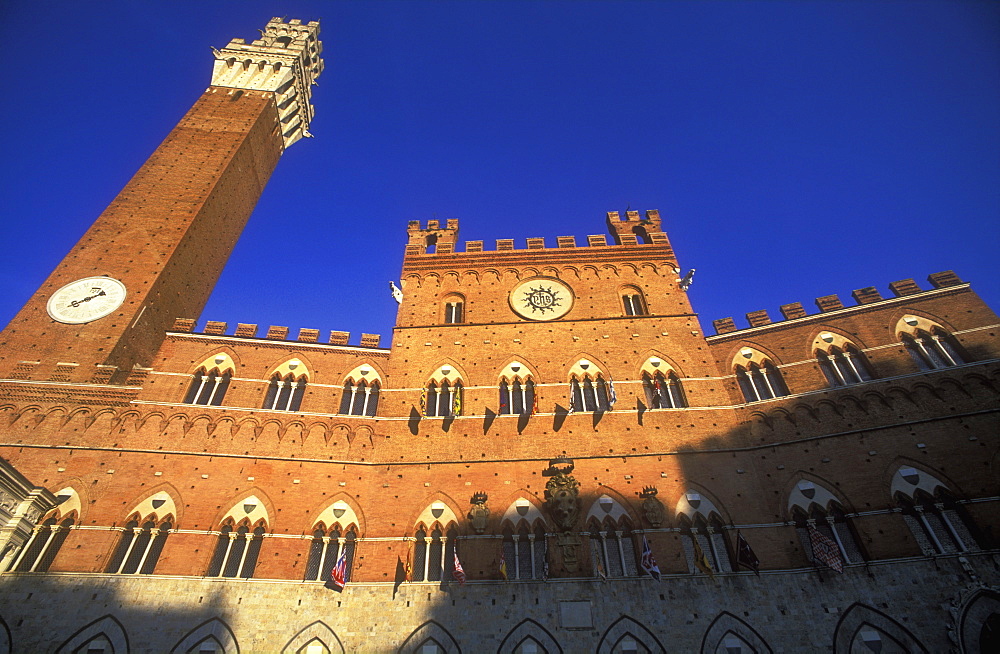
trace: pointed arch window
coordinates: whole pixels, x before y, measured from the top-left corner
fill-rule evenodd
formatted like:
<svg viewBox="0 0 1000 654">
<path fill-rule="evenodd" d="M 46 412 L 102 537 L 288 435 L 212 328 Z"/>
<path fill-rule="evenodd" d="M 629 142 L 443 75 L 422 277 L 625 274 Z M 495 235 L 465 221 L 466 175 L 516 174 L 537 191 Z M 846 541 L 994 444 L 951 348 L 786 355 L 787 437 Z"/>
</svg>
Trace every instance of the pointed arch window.
<svg viewBox="0 0 1000 654">
<path fill-rule="evenodd" d="M 521 520 L 515 528 L 507 521 L 502 533 L 502 546 L 508 581 L 525 580 L 540 580 L 545 578 L 545 544 L 546 534 L 544 525 L 540 520 L 535 522 L 533 527 L 528 525 L 527 521 Z"/>
<path fill-rule="evenodd" d="M 229 523 L 222 527 L 218 542 L 206 576 L 212 577 L 247 578 L 252 578 L 260 552 L 265 528 L 261 525 L 251 530 L 248 525 L 243 524 L 235 528 Z"/>
<path fill-rule="evenodd" d="M 150 518 L 140 525 L 139 519 L 135 518 L 126 524 L 122 535 L 105 571 L 114 574 L 152 574 L 172 526 L 166 519 L 159 524 Z"/>
<path fill-rule="evenodd" d="M 454 564 L 454 549 L 458 534 L 456 527 L 452 524 L 445 533 L 439 525 L 435 525 L 429 532 L 422 528 L 417 531 L 415 536 L 412 575 L 412 581 L 440 581 L 451 576 Z"/>
<path fill-rule="evenodd" d="M 499 390 L 499 415 L 526 415 L 535 413 L 535 384 L 530 377 L 524 379 L 516 377 L 510 382 L 505 378 L 500 381 Z"/>
<path fill-rule="evenodd" d="M 866 357 L 852 345 L 848 343 L 842 347 L 832 346 L 827 350 L 817 350 L 816 355 L 821 369 L 831 387 L 836 387 L 864 383 L 873 379 Z"/>
<path fill-rule="evenodd" d="M 654 409 L 668 408 L 669 409 L 683 408 L 688 407 L 680 381 L 672 370 L 666 375 L 658 371 L 652 375 L 647 372 L 643 372 L 642 382 L 648 406 Z"/>
<path fill-rule="evenodd" d="M 951 335 L 941 329 L 933 328 L 930 332 L 920 329 L 916 330 L 912 333 L 903 334 L 901 338 L 905 348 L 921 370 L 926 371 L 957 366 L 966 363 L 966 358 L 962 356 Z"/>
<path fill-rule="evenodd" d="M 331 571 L 338 561 L 341 555 L 345 555 L 346 567 L 345 581 L 350 581 L 357 539 L 356 529 L 353 525 L 343 532 L 338 524 L 327 530 L 320 524 L 314 531 L 309 553 L 305 576 L 305 581 L 325 581 L 331 579 Z"/>
<path fill-rule="evenodd" d="M 32 534 L 10 566 L 9 570 L 21 572 L 46 572 L 61 548 L 75 522 L 73 517 L 68 517 L 60 521 L 55 517 L 50 517 L 41 524 L 35 527 Z"/>
<path fill-rule="evenodd" d="M 366 416 L 373 417 L 377 415 L 380 385 L 377 380 L 370 382 L 363 380 L 357 383 L 349 380 L 345 383 L 339 412 L 344 415 Z"/>
<path fill-rule="evenodd" d="M 427 417 L 452 417 L 462 415 L 463 388 L 461 381 L 457 380 L 451 385 L 445 378 L 438 386 L 433 380 L 429 383 L 423 394 L 422 401 L 423 415 Z"/>
<path fill-rule="evenodd" d="M 829 540 L 835 543 L 845 564 L 864 562 L 864 557 L 858 544 L 857 537 L 842 507 L 835 503 L 831 502 L 824 508 L 815 503 L 810 506 L 808 513 L 799 506 L 793 508 L 793 517 L 800 543 L 809 561 L 814 561 L 813 549 L 809 534 L 809 527 L 813 527 Z"/>
<path fill-rule="evenodd" d="M 220 374 L 217 368 L 207 372 L 201 367 L 195 374 L 184 403 L 209 406 L 220 406 L 228 389 L 232 375 L 232 371 L 228 370 Z"/>
<path fill-rule="evenodd" d="M 682 545 L 685 551 L 689 566 L 689 571 L 693 573 L 700 571 L 705 572 L 697 561 L 707 561 L 714 573 L 721 572 L 732 572 L 733 568 L 721 521 L 717 514 L 713 513 L 707 518 L 701 513 L 697 513 L 690 517 L 685 515 L 681 517 L 683 538 Z"/>
<path fill-rule="evenodd" d="M 307 386 L 307 379 L 304 375 L 296 378 L 290 373 L 283 377 L 276 373 L 271 378 L 262 408 L 270 410 L 287 411 L 298 411 Z"/>
<path fill-rule="evenodd" d="M 756 362 L 749 363 L 746 367 L 742 365 L 736 365 L 735 372 L 737 380 L 746 402 L 754 402 L 767 400 L 788 395 L 788 390 L 779 371 L 770 361 L 765 360 L 761 365 Z"/>
<path fill-rule="evenodd" d="M 898 502 L 903 511 L 903 517 L 921 548 L 922 552 L 927 555 L 950 554 L 971 551 L 976 551 L 980 549 L 973 536 L 964 510 L 943 488 L 939 488 L 934 497 L 919 489 L 912 498 L 899 495 Z"/>
<path fill-rule="evenodd" d="M 608 517 L 603 523 L 599 523 L 595 520 L 591 522 L 589 527 L 592 564 L 593 571 L 596 577 L 612 577 L 616 578 L 637 576 L 635 545 L 629 521 L 623 517 L 616 523 Z"/>
<path fill-rule="evenodd" d="M 574 412 L 602 412 L 607 411 L 611 408 L 608 384 L 600 373 L 595 377 L 588 374 L 579 377 L 575 374 L 571 379 L 571 407 Z"/>
</svg>

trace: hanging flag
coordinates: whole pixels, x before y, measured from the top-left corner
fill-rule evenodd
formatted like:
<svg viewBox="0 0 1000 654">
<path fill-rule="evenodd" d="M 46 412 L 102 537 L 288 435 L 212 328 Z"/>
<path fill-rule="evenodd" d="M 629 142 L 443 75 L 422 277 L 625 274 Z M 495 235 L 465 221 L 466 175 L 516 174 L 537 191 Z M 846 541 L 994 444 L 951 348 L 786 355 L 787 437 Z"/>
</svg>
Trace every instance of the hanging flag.
<svg viewBox="0 0 1000 654">
<path fill-rule="evenodd" d="M 567 415 L 574 414 L 576 410 L 577 398 L 574 387 L 574 383 L 571 383 L 570 388 L 569 403 L 570 405 L 567 411 Z"/>
<path fill-rule="evenodd" d="M 645 535 L 643 535 L 643 548 L 641 558 L 641 567 L 652 577 L 658 581 L 661 579 L 661 574 L 652 552 Z"/>
<path fill-rule="evenodd" d="M 397 564 L 394 577 L 393 592 L 392 596 L 394 600 L 400 586 L 408 579 L 407 568 L 402 561 L 401 557 L 397 556 Z"/>
<path fill-rule="evenodd" d="M 839 549 L 836 543 L 817 530 L 813 525 L 809 524 L 807 527 L 814 559 L 823 563 L 828 567 L 842 574 L 843 572 L 844 563 Z"/>
<path fill-rule="evenodd" d="M 420 413 L 422 416 L 426 416 L 427 389 L 423 387 L 420 400 Z"/>
<path fill-rule="evenodd" d="M 737 563 L 753 570 L 756 575 L 759 576 L 759 560 L 748 543 L 742 535 L 740 531 L 737 531 Z"/>
<path fill-rule="evenodd" d="M 663 403 L 662 399 L 663 393 L 663 389 L 658 377 L 654 379 L 655 394 L 654 392 L 654 408 L 661 408 Z"/>
<path fill-rule="evenodd" d="M 609 410 L 613 410 L 615 404 L 617 400 L 617 396 L 613 380 L 609 380 Z"/>
<path fill-rule="evenodd" d="M 602 582 L 607 582 L 607 575 L 603 565 L 599 557 L 598 559 L 597 564 L 597 573 L 599 577 Z"/>
<path fill-rule="evenodd" d="M 504 581 L 509 581 L 508 572 L 503 545 L 503 541 L 501 541 L 500 561 L 499 566 L 499 571 L 501 576 Z"/>
<path fill-rule="evenodd" d="M 462 407 L 462 402 L 461 398 L 462 392 L 462 387 L 457 385 L 456 386 L 453 391 L 452 410 L 451 416 L 457 416 L 461 415 Z"/>
<path fill-rule="evenodd" d="M 408 549 L 408 553 L 407 558 L 405 565 L 405 581 L 408 583 L 412 581 L 412 567 L 411 560 L 412 550 Z"/>
<path fill-rule="evenodd" d="M 466 581 L 466 576 L 457 554 L 457 548 L 453 549 L 454 562 L 453 577 L 462 585 L 464 585 Z"/>
<path fill-rule="evenodd" d="M 533 384 L 531 387 L 532 403 L 531 414 L 534 415 L 538 413 L 538 397 Z"/>
<path fill-rule="evenodd" d="M 342 592 L 346 584 L 347 564 L 347 549 L 345 546 L 336 564 L 331 571 L 330 579 L 325 583 L 325 587 L 338 592 Z"/>
<path fill-rule="evenodd" d="M 710 561 L 701 547 L 699 543 L 696 535 L 692 533 L 692 541 L 694 545 L 694 562 L 696 567 L 703 572 L 707 574 L 714 579 L 714 571 Z"/>
</svg>

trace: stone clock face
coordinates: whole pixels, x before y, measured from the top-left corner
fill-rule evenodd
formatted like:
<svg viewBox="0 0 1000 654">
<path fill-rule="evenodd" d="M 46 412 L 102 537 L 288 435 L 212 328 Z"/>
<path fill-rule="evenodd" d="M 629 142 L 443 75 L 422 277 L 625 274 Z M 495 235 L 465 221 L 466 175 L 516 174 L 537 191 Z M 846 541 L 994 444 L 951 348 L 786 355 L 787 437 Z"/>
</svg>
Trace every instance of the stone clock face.
<svg viewBox="0 0 1000 654">
<path fill-rule="evenodd" d="M 532 320 L 551 320 L 563 317 L 572 308 L 573 296 L 571 289 L 561 281 L 553 278 L 538 277 L 521 282 L 510 292 L 509 301 L 512 308 L 520 317 Z"/>
<path fill-rule="evenodd" d="M 97 276 L 80 279 L 64 286 L 55 292 L 47 302 L 47 311 L 51 318 L 59 322 L 69 324 L 81 324 L 93 321 L 112 313 L 124 302 L 126 291 L 124 284 L 118 280 L 108 277 Z"/>
</svg>

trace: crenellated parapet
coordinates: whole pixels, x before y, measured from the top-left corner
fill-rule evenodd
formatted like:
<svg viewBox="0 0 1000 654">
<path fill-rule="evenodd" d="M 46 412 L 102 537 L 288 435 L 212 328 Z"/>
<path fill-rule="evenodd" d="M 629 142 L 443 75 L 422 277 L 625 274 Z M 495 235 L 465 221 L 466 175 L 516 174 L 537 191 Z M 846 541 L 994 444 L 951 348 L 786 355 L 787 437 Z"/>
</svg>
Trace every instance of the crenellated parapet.
<svg viewBox="0 0 1000 654">
<path fill-rule="evenodd" d="M 238 338 L 259 339 L 257 324 L 243 323 L 238 323 L 235 329 L 230 334 L 229 323 L 220 321 L 207 321 L 200 334 L 207 336 L 230 336 Z M 286 326 L 276 326 L 272 325 L 267 328 L 262 340 L 320 344 L 320 330 L 312 328 L 300 328 L 295 339 L 290 338 L 290 329 Z M 189 334 L 198 334 L 194 330 L 197 322 L 195 319 L 177 318 L 174 323 L 171 332 Z M 345 331 L 331 330 L 326 344 L 340 346 L 348 346 L 351 334 Z M 361 333 L 360 345 L 351 347 L 378 348 L 382 337 L 378 334 Z"/>
<path fill-rule="evenodd" d="M 512 238 L 497 238 L 493 247 L 480 240 L 466 241 L 462 252 L 457 249 L 459 224 L 457 219 L 450 219 L 446 221 L 430 220 L 425 228 L 420 221 L 410 221 L 407 228 L 408 238 L 406 257 L 418 255 L 473 254 L 484 252 L 506 253 L 513 252 L 522 253 L 541 250 L 571 250 L 589 247 L 593 253 L 597 248 L 658 246 L 662 251 L 657 254 L 671 259 L 675 258 L 666 234 L 662 229 L 661 220 L 658 210 L 648 210 L 642 215 L 637 211 L 626 211 L 624 219 L 619 212 L 606 212 L 609 234 L 596 234 L 588 235 L 585 242 L 578 243 L 576 236 L 556 236 L 554 247 L 545 237 L 527 237 L 522 247 Z"/>
<path fill-rule="evenodd" d="M 800 301 L 781 305 L 780 311 L 784 321 L 773 321 L 766 310 L 759 310 L 747 313 L 746 318 L 750 329 L 776 324 L 783 322 L 818 316 L 838 311 L 866 306 L 900 298 L 951 287 L 966 285 L 952 270 L 930 274 L 927 278 L 933 288 L 929 290 L 921 289 L 913 279 L 906 279 L 890 283 L 889 288 L 894 297 L 885 299 L 876 287 L 866 287 L 852 291 L 852 296 L 857 305 L 845 306 L 839 296 L 835 294 L 819 297 L 814 300 L 820 314 L 809 314 Z M 733 318 L 729 317 L 712 321 L 717 336 L 726 335 L 745 329 L 737 326 Z"/>
<path fill-rule="evenodd" d="M 235 89 L 274 92 L 285 148 L 301 138 L 311 136 L 308 129 L 315 110 L 311 102 L 311 87 L 322 72 L 324 64 L 320 56 L 322 45 L 318 37 L 320 27 L 318 20 L 303 24 L 298 18 L 285 23 L 282 18 L 272 18 L 261 32 L 261 38 L 248 43 L 243 39 L 234 39 L 221 50 L 214 49 L 215 61 L 212 77 L 212 86 Z"/>
</svg>

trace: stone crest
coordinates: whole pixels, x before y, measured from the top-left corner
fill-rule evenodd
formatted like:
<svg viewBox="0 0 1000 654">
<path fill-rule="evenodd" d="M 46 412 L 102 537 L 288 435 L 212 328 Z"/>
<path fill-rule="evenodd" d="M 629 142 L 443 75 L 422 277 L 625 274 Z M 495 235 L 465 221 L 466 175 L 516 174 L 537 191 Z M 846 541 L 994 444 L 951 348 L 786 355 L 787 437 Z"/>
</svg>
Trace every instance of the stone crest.
<svg viewBox="0 0 1000 654">
<path fill-rule="evenodd" d="M 573 462 L 564 456 L 549 461 L 549 468 L 543 471 L 543 476 L 551 477 L 546 484 L 545 495 L 545 505 L 557 528 L 564 533 L 573 529 L 578 519 L 580 511 L 579 484 L 571 474 L 574 468 Z"/>
<path fill-rule="evenodd" d="M 656 496 L 658 492 L 657 487 L 644 487 L 642 492 L 637 494 L 643 500 L 641 506 L 645 517 L 652 527 L 658 528 L 663 524 L 666 514 L 665 508 Z"/>
<path fill-rule="evenodd" d="M 476 534 L 482 534 L 486 529 L 490 511 L 486 504 L 489 496 L 484 492 L 477 492 L 472 497 L 470 501 L 472 507 L 467 516 Z"/>
</svg>

